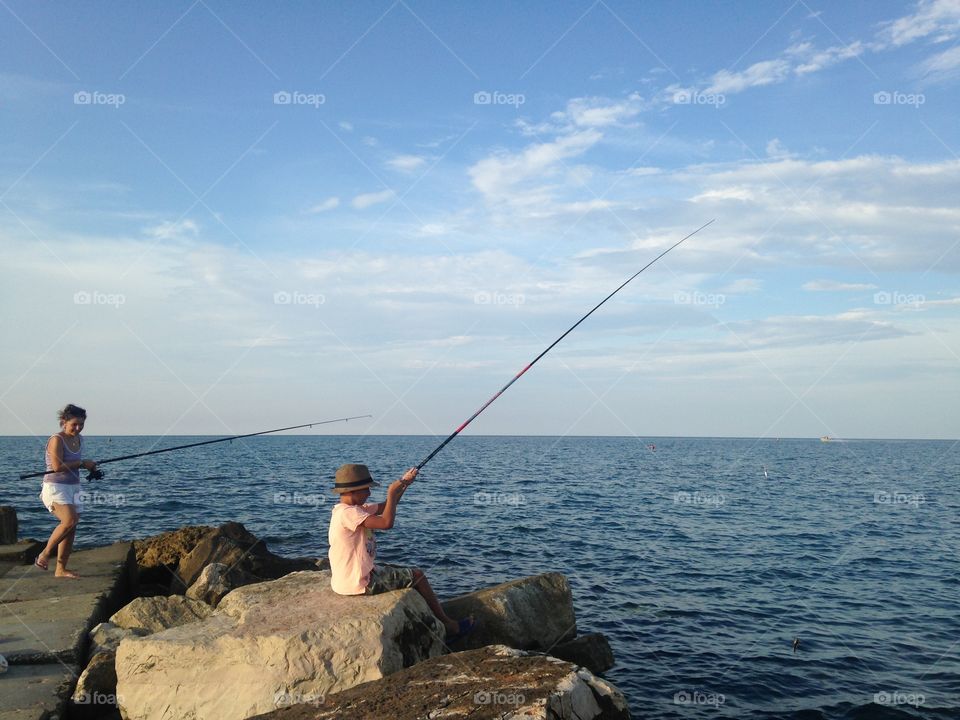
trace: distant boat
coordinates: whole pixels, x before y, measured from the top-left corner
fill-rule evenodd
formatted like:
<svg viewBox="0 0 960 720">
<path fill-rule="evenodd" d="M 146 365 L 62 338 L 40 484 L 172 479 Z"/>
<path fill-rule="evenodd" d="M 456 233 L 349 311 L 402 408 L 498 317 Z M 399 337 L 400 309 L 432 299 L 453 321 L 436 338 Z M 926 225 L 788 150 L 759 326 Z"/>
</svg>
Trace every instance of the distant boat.
<svg viewBox="0 0 960 720">
<path fill-rule="evenodd" d="M 837 438 L 827 435 L 820 437 L 821 442 L 828 443 L 842 443 L 847 441 Z"/>
</svg>

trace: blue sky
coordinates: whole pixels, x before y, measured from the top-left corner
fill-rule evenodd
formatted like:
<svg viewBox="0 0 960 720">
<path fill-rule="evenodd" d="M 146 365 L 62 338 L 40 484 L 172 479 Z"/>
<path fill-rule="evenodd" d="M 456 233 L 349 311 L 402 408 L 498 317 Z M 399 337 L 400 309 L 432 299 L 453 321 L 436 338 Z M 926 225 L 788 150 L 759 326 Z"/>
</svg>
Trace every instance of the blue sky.
<svg viewBox="0 0 960 720">
<path fill-rule="evenodd" d="M 368 433 L 448 433 L 591 306 L 663 249 L 712 218 L 715 222 L 641 276 L 573 333 L 470 427 L 476 433 L 893 437 L 957 438 L 960 365 L 960 191 L 958 104 L 960 1 L 847 3 L 383 3 L 251 5 L 217 1 L 61 5 L 1 0 L 0 13 L 0 250 L 5 271 L 0 368 L 0 434 L 47 434 L 57 408 L 68 400 L 88 407 L 90 434 L 221 434 L 369 412 Z"/>
</svg>

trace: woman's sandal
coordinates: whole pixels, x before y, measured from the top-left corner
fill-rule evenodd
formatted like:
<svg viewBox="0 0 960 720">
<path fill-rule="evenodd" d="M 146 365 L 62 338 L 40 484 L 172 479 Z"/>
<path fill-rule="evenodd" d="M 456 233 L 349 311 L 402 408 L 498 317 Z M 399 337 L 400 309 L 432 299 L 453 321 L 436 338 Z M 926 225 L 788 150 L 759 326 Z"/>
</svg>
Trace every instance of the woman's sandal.
<svg viewBox="0 0 960 720">
<path fill-rule="evenodd" d="M 41 555 L 38 554 L 34 561 L 34 565 L 42 570 L 47 571 L 48 569 L 48 560 L 45 558 L 41 560 Z"/>
</svg>

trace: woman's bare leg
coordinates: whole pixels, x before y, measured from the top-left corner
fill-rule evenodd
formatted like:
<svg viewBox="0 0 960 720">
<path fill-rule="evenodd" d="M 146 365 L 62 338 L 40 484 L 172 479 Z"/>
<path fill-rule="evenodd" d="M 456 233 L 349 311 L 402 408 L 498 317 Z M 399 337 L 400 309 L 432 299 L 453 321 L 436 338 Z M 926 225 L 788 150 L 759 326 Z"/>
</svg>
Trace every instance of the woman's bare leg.
<svg viewBox="0 0 960 720">
<path fill-rule="evenodd" d="M 61 576 L 76 576 L 71 572 L 66 570 L 66 564 L 71 553 L 79 516 L 74 505 L 52 504 L 52 513 L 61 521 L 52 533 L 45 548 L 38 556 L 47 562 L 56 552 L 58 557 L 56 575 Z"/>
</svg>

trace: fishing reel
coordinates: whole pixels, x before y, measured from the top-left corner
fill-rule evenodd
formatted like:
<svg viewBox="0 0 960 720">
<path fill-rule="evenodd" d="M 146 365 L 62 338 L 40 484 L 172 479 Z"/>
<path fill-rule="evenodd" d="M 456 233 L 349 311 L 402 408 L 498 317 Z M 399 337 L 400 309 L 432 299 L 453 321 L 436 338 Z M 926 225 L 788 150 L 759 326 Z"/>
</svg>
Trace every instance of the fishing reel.
<svg viewBox="0 0 960 720">
<path fill-rule="evenodd" d="M 99 469 L 94 470 L 89 470 L 86 479 L 87 481 L 98 480 L 102 480 L 104 477 L 104 472 Z"/>
</svg>

